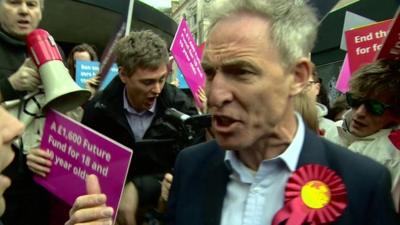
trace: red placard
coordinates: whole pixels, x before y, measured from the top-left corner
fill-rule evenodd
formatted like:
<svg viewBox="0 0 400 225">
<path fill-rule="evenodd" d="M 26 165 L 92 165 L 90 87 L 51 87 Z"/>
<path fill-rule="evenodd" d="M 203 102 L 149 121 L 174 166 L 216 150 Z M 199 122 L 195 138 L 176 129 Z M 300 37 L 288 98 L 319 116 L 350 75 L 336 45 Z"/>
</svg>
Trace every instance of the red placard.
<svg viewBox="0 0 400 225">
<path fill-rule="evenodd" d="M 349 59 L 350 71 L 352 73 L 354 72 L 363 65 L 374 61 L 375 55 L 379 52 L 382 47 L 382 44 L 387 35 L 390 26 L 393 20 L 386 20 L 381 22 L 380 22 L 358 28 L 349 30 L 345 32 L 346 38 L 346 42 L 348 49 L 348 55 Z M 400 55 L 400 49 L 399 52 Z"/>
<path fill-rule="evenodd" d="M 400 59 L 400 20 L 399 15 L 400 13 L 399 9 L 396 14 L 395 18 L 390 28 L 389 33 L 386 38 L 384 42 L 383 46 L 379 53 L 377 54 L 376 55 L 375 59 L 394 59 L 396 60 Z"/>
</svg>

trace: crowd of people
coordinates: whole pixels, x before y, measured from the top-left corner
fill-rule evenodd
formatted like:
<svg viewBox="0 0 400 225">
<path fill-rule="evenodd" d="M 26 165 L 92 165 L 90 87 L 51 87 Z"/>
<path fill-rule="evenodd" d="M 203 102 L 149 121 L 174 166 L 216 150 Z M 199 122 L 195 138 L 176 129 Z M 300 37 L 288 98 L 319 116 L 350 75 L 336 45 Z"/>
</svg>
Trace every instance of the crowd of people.
<svg viewBox="0 0 400 225">
<path fill-rule="evenodd" d="M 201 99 L 206 106 L 203 113 L 197 109 L 192 98 L 177 87 L 166 82 L 171 72 L 167 43 L 152 30 L 134 31 L 119 40 L 113 50 L 119 73 L 103 91 L 92 90 L 92 99 L 65 115 L 134 150 L 118 211 L 107 205 L 107 196 L 102 193 L 97 177 L 91 174 L 86 177 L 86 194 L 79 196 L 70 207 L 32 180 L 35 175 L 46 177 L 52 170 L 51 155 L 39 147 L 46 113 L 31 115 L 34 120 L 22 121 L 9 107 L 23 108 L 27 97 L 41 89 L 41 81 L 38 69 L 26 53 L 25 37 L 39 26 L 44 8 L 44 0 L 0 0 L 0 150 L 0 225 L 107 224 L 130 225 L 154 224 L 189 225 L 215 224 L 226 225 L 246 224 L 257 225 L 297 224 L 376 225 L 380 224 L 391 225 L 400 224 L 400 147 L 392 140 L 400 126 L 400 65 L 398 60 L 379 60 L 365 65 L 354 74 L 350 81 L 350 91 L 341 97 L 341 114 L 331 121 L 328 117 L 329 104 L 318 100 L 323 91 L 322 82 L 310 57 L 317 34 L 318 23 L 315 10 L 305 1 L 293 0 L 233 0 L 215 3 L 202 60 L 202 67 L 206 75 L 206 86 Z M 195 129 L 192 142 L 183 144 L 179 138 L 182 131 L 173 127 L 165 113 L 170 107 L 190 116 L 206 113 L 211 114 L 211 129 Z M 74 79 L 76 60 L 94 61 L 99 59 L 92 46 L 83 43 L 74 47 L 69 53 L 65 64 Z M 40 96 L 34 95 L 39 108 L 41 104 Z"/>
</svg>

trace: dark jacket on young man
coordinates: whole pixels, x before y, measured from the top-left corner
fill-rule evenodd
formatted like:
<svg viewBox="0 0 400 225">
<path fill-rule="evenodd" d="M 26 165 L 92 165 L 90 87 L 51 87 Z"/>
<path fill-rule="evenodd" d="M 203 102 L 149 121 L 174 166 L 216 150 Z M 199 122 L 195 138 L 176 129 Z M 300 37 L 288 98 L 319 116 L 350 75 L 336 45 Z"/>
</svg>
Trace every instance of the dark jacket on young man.
<svg viewBox="0 0 400 225">
<path fill-rule="evenodd" d="M 172 171 L 176 156 L 181 147 L 179 143 L 175 141 L 179 134 L 170 129 L 166 125 L 169 121 L 164 115 L 166 109 L 172 107 L 186 114 L 191 115 L 198 114 L 192 99 L 188 97 L 185 93 L 174 86 L 166 83 L 157 100 L 154 117 L 142 140 L 137 142 L 125 115 L 123 104 L 123 97 L 124 85 L 117 75 L 105 90 L 98 94 L 86 105 L 82 123 L 114 140 L 132 149 L 133 153 L 127 181 L 133 181 L 139 193 L 139 205 L 152 205 L 156 203 L 160 194 L 161 187 L 160 184 L 164 173 Z M 197 140 L 192 143 L 203 141 L 204 134 L 199 131 L 200 135 L 196 135 Z"/>
</svg>

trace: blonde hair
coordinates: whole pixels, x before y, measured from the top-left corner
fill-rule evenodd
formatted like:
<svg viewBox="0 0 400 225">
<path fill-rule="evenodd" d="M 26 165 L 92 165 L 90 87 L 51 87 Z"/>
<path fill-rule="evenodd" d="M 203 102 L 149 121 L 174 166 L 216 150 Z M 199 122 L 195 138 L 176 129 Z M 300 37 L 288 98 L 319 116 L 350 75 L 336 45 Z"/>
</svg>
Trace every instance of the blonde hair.
<svg viewBox="0 0 400 225">
<path fill-rule="evenodd" d="M 317 113 L 316 103 L 309 97 L 308 96 L 305 91 L 301 91 L 298 95 L 294 96 L 293 101 L 294 108 L 302 117 L 305 123 L 308 127 L 316 132 L 320 131 L 319 130 L 318 111 Z"/>
</svg>

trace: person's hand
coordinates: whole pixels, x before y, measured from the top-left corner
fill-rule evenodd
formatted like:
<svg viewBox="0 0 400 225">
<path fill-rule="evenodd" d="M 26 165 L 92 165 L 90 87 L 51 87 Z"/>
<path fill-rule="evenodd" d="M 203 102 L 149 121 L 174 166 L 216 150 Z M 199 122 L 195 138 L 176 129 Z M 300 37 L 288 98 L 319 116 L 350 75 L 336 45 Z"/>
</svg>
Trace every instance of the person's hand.
<svg viewBox="0 0 400 225">
<path fill-rule="evenodd" d="M 207 98 L 205 92 L 203 88 L 199 88 L 197 92 L 197 95 L 199 99 L 203 105 L 203 106 L 199 111 L 203 113 L 207 113 Z"/>
<path fill-rule="evenodd" d="M 120 206 L 117 214 L 116 225 L 136 225 L 136 213 L 138 205 L 138 192 L 133 182 L 129 182 L 125 185 L 123 195 L 121 199 Z"/>
<path fill-rule="evenodd" d="M 86 79 L 85 87 L 88 88 L 98 88 L 98 87 L 100 84 L 100 77 L 97 73 L 96 76 L 93 77 L 87 80 Z"/>
<path fill-rule="evenodd" d="M 95 74 L 97 75 L 92 78 L 87 80 L 86 79 L 85 85 L 85 89 L 89 90 L 91 93 L 91 97 L 93 97 L 97 91 L 98 87 L 99 89 L 100 82 L 100 78 L 99 74 Z"/>
<path fill-rule="evenodd" d="M 51 154 L 41 149 L 37 149 L 33 148 L 35 149 L 31 149 L 27 156 L 27 161 L 26 163 L 29 169 L 36 174 L 45 178 L 50 171 L 50 168 L 52 164 L 51 161 Z"/>
<path fill-rule="evenodd" d="M 167 202 L 168 200 L 169 193 L 173 179 L 173 175 L 169 173 L 166 173 L 164 176 L 164 178 L 161 184 L 161 196 L 160 196 L 163 201 Z"/>
<path fill-rule="evenodd" d="M 9 81 L 14 90 L 23 91 L 31 91 L 36 90 L 41 83 L 40 77 L 38 73 L 36 65 L 33 62 L 30 58 L 27 58 L 17 71 L 8 78 Z"/>
<path fill-rule="evenodd" d="M 163 212 L 165 213 L 168 200 L 170 190 L 173 179 L 173 175 L 169 173 L 164 174 L 164 178 L 161 184 L 161 193 L 158 206 L 158 211 Z"/>
<path fill-rule="evenodd" d="M 71 209 L 69 214 L 70 216 L 69 220 L 64 225 L 112 225 L 113 220 L 112 216 L 114 212 L 112 207 L 107 207 L 105 203 L 106 203 L 106 195 L 101 194 L 100 186 L 97 177 L 94 175 L 89 175 L 86 179 L 86 183 L 87 195 L 79 196 L 75 201 Z"/>
<path fill-rule="evenodd" d="M 174 79 L 169 83 L 173 85 L 174 85 L 174 86 L 179 88 L 179 79 L 176 78 Z"/>
</svg>

